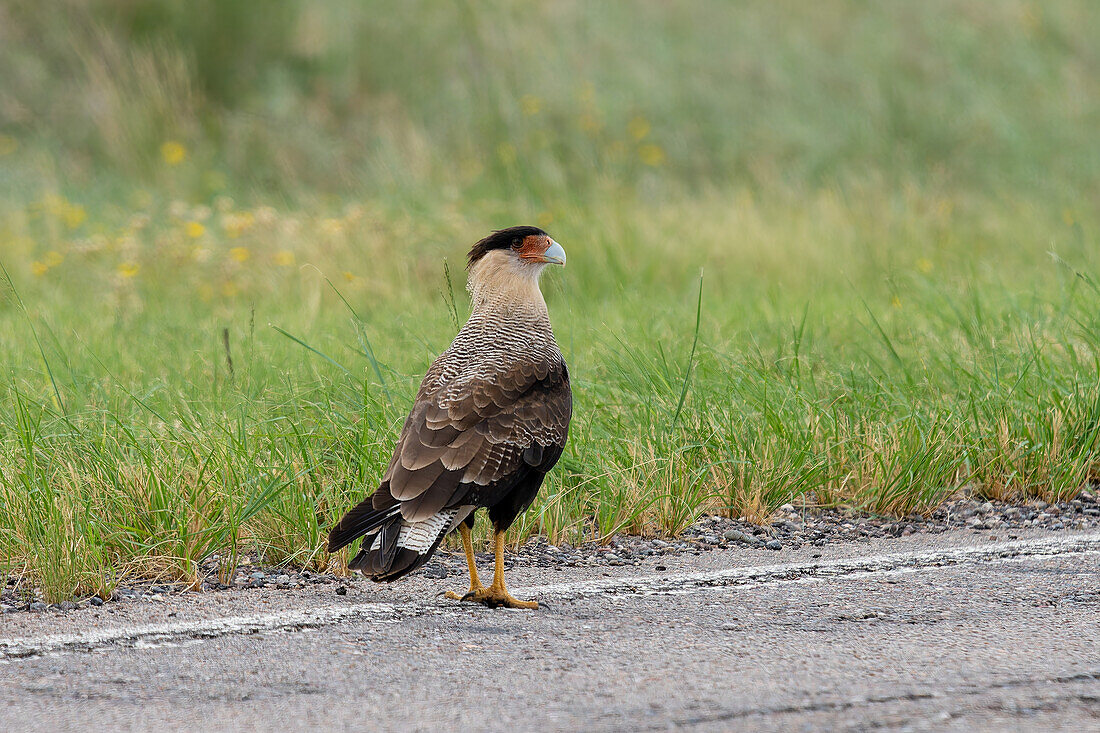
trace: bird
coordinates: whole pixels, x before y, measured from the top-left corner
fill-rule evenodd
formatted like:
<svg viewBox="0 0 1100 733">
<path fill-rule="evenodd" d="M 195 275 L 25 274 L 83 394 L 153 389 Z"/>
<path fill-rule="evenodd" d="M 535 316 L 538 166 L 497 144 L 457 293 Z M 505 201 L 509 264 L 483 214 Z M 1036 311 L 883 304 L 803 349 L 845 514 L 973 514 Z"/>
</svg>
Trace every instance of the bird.
<svg viewBox="0 0 1100 733">
<path fill-rule="evenodd" d="M 518 600 L 509 593 L 504 579 L 503 552 L 506 532 L 518 516 L 527 510 L 566 446 L 573 405 L 568 369 L 553 333 L 539 278 L 548 265 L 566 265 L 565 249 L 538 226 L 517 226 L 495 231 L 474 244 L 466 257 L 472 312 L 449 347 L 432 363 L 421 383 L 386 470 L 376 490 L 348 512 L 329 533 L 328 551 L 334 553 L 362 536 L 361 548 L 347 566 L 380 583 L 396 580 L 424 565 L 451 531 L 460 533 L 471 583 L 466 593 L 446 592 L 449 599 L 480 603 L 493 608 L 536 609 L 539 602 Z M 479 580 L 471 537 L 475 511 L 485 509 L 492 524 L 495 566 L 492 584 L 486 587 Z"/>
</svg>

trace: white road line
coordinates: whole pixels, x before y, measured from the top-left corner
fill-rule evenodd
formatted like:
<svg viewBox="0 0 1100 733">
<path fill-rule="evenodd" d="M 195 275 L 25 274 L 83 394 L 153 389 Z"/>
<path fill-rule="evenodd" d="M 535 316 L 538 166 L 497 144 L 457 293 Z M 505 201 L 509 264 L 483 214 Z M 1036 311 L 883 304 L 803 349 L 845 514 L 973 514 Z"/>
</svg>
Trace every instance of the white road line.
<svg viewBox="0 0 1100 733">
<path fill-rule="evenodd" d="M 915 552 L 892 553 L 876 556 L 734 568 L 719 570 L 619 578 L 606 578 L 530 587 L 513 591 L 514 595 L 572 598 L 602 594 L 631 592 L 650 593 L 686 588 L 756 585 L 813 578 L 830 578 L 871 574 L 910 569 L 928 569 L 1014 558 L 1100 552 L 1100 534 L 1084 535 L 1015 541 L 978 546 L 967 546 Z"/>
<path fill-rule="evenodd" d="M 1100 533 L 999 543 L 978 547 L 957 547 L 926 551 L 894 553 L 867 557 L 743 567 L 688 573 L 658 574 L 541 585 L 512 590 L 519 597 L 537 597 L 545 599 L 568 599 L 596 595 L 635 594 L 650 595 L 694 588 L 755 586 L 812 579 L 858 577 L 889 572 L 924 570 L 1019 558 L 1100 553 Z M 346 621 L 393 623 L 416 616 L 457 614 L 470 608 L 433 600 L 402 604 L 376 602 L 283 611 L 269 614 L 98 629 L 79 633 L 0 639 L 0 661 L 21 659 L 48 654 L 87 652 L 110 647 L 154 646 L 180 641 L 323 627 Z"/>
<path fill-rule="evenodd" d="M 183 639 L 205 639 L 233 635 L 242 635 L 280 630 L 314 628 L 349 620 L 364 620 L 374 622 L 394 621 L 404 616 L 391 603 L 366 603 L 339 607 L 333 606 L 285 611 L 269 614 L 231 617 L 185 622 L 178 622 L 97 629 L 75 634 L 63 634 L 11 639 L 0 639 L 0 660 L 27 657 L 53 652 L 72 652 L 89 651 L 108 646 L 156 645 Z"/>
</svg>

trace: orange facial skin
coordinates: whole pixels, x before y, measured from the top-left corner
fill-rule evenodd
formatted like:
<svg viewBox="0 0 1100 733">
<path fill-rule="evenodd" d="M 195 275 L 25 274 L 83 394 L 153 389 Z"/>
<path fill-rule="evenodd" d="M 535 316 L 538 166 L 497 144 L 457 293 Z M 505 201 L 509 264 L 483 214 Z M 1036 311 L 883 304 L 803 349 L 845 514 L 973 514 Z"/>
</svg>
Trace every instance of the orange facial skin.
<svg viewBox="0 0 1100 733">
<path fill-rule="evenodd" d="M 531 235 L 524 238 L 521 245 L 517 251 L 522 259 L 530 262 L 541 263 L 545 263 L 550 262 L 544 256 L 547 250 L 552 244 L 550 237 L 543 235 Z"/>
</svg>

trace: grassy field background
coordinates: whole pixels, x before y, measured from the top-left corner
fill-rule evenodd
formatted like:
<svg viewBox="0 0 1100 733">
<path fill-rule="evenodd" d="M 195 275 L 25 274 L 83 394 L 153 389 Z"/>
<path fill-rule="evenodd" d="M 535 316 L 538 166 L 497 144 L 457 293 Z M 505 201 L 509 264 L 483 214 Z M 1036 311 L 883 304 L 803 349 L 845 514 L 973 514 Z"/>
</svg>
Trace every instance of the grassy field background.
<svg viewBox="0 0 1100 733">
<path fill-rule="evenodd" d="M 195 583 L 198 561 L 217 552 L 227 573 L 243 553 L 318 568 L 343 566 L 322 549 L 328 527 L 379 478 L 420 377 L 468 312 L 462 265 L 467 247 L 494 227 L 539 223 L 567 248 L 570 265 L 543 278 L 556 332 L 573 374 L 576 411 L 568 450 L 513 539 L 535 533 L 574 542 L 625 532 L 674 533 L 708 510 L 762 521 L 789 500 L 900 515 L 927 510 L 961 489 L 1010 500 L 1069 497 L 1100 474 L 1100 46 L 1100 7 L 1089 2 L 720 2 L 403 4 L 274 2 L 158 2 L 9 0 L 0 7 L 0 566 L 52 600 L 109 591 L 129 577 Z"/>
</svg>

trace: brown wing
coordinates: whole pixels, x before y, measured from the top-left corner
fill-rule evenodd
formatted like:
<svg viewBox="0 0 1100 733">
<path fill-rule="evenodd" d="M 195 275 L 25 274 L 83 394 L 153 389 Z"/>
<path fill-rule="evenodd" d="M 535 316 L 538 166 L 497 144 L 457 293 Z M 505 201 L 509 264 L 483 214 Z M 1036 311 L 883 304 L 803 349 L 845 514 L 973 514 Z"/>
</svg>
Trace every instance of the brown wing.
<svg viewBox="0 0 1100 733">
<path fill-rule="evenodd" d="M 406 521 L 422 521 L 446 507 L 483 504 L 491 487 L 496 488 L 526 466 L 546 472 L 555 464 L 566 442 L 572 404 L 567 368 L 558 358 L 518 363 L 489 378 L 460 378 L 443 387 L 433 388 L 430 370 L 404 427 L 375 501 L 376 508 L 395 499 Z"/>
</svg>

